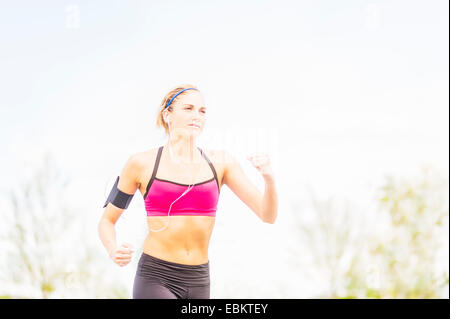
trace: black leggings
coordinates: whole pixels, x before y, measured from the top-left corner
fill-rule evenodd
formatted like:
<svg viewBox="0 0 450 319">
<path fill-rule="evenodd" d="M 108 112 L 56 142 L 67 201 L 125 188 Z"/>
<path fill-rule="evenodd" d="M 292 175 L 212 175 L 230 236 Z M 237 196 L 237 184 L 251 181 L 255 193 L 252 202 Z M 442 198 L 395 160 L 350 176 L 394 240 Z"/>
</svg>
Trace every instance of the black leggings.
<svg viewBox="0 0 450 319">
<path fill-rule="evenodd" d="M 143 252 L 138 263 L 133 288 L 133 299 L 210 299 L 210 285 L 209 262 L 197 265 L 190 265 L 171 262 L 154 257 Z"/>
</svg>

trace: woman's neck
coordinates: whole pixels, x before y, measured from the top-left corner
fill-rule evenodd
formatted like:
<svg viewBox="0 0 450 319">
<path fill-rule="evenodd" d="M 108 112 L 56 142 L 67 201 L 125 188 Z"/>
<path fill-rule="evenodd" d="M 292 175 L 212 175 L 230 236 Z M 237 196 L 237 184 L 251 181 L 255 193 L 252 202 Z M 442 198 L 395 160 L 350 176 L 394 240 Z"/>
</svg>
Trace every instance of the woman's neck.
<svg viewBox="0 0 450 319">
<path fill-rule="evenodd" d="M 197 147 L 193 138 L 180 138 L 176 140 L 174 139 L 169 139 L 168 143 L 166 144 L 169 151 L 169 154 L 173 162 L 181 162 L 186 164 L 190 163 L 194 163 L 197 158 L 197 154 L 198 152 Z"/>
</svg>

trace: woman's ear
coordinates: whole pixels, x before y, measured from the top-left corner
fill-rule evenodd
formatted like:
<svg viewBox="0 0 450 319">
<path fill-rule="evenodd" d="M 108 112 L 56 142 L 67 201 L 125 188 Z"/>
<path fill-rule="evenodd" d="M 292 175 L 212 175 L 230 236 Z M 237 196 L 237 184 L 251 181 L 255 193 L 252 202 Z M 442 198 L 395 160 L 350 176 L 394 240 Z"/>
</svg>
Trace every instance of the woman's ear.
<svg viewBox="0 0 450 319">
<path fill-rule="evenodd" d="M 162 115 L 163 119 L 163 122 L 167 123 L 168 119 L 167 118 L 168 116 L 167 111 L 163 111 Z"/>
</svg>

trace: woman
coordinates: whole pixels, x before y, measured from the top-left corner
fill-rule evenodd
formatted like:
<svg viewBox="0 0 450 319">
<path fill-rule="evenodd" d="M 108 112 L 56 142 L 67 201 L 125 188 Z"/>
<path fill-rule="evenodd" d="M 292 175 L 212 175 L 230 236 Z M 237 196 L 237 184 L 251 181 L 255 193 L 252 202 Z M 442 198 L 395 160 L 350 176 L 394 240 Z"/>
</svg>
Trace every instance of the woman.
<svg viewBox="0 0 450 319">
<path fill-rule="evenodd" d="M 225 184 L 264 222 L 274 224 L 277 214 L 277 198 L 273 173 L 268 156 L 259 156 L 247 157 L 265 179 L 265 191 L 263 196 L 244 174 L 239 164 L 233 156 L 225 151 L 204 151 L 195 145 L 195 141 L 203 129 L 206 119 L 206 108 L 201 94 L 194 85 L 182 85 L 171 90 L 162 101 L 157 118 L 157 126 L 163 126 L 169 137 L 166 145 L 139 153 L 134 154 L 128 159 L 105 204 L 105 210 L 99 224 L 99 235 L 112 260 L 120 266 L 124 266 L 131 261 L 133 250 L 131 246 L 126 244 L 116 245 L 114 224 L 126 208 L 138 188 L 144 199 L 149 230 L 138 265 L 133 287 L 133 298 L 169 298 L 210 299 L 210 283 L 208 249 L 210 237 L 215 223 L 215 215 L 221 187 Z"/>
</svg>

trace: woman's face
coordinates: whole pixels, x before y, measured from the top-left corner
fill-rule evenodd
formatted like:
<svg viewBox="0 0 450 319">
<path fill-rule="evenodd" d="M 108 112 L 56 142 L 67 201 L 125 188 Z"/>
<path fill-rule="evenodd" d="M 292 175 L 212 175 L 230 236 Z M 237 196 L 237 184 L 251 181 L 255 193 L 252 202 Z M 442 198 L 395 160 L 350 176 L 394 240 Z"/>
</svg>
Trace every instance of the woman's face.
<svg viewBox="0 0 450 319">
<path fill-rule="evenodd" d="M 200 93 L 196 91 L 192 91 L 187 94 L 178 96 L 176 102 L 172 103 L 173 111 L 171 112 L 166 111 L 169 116 L 169 130 L 171 134 L 176 130 L 179 134 L 192 136 L 198 136 L 203 130 L 206 118 L 206 108 L 202 97 Z"/>
</svg>

